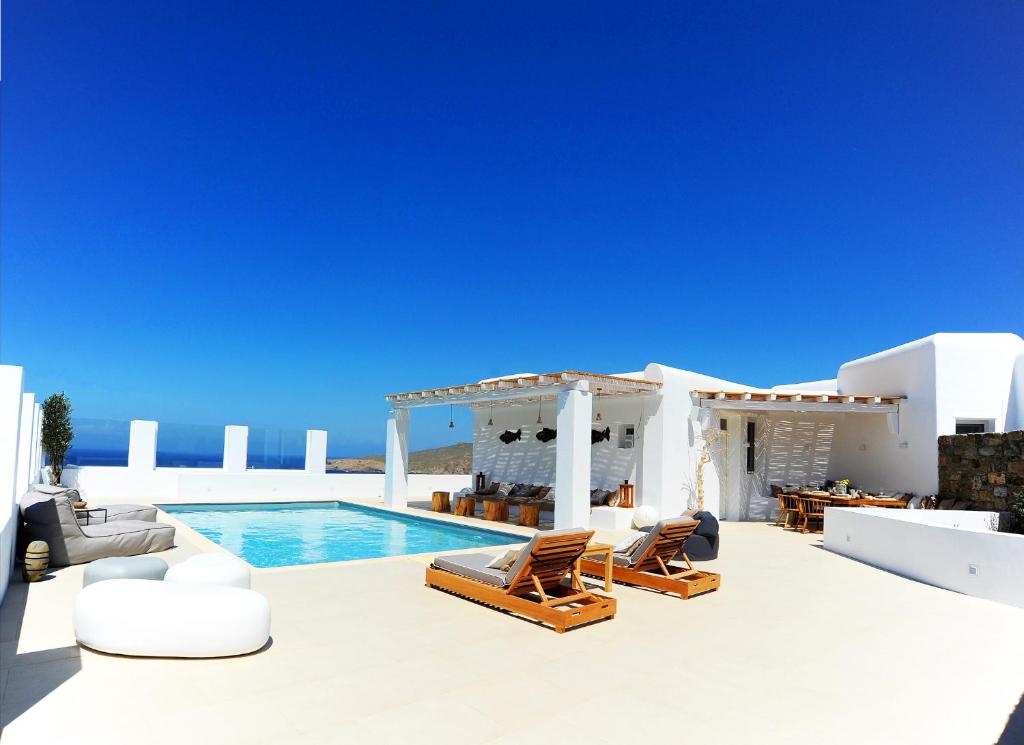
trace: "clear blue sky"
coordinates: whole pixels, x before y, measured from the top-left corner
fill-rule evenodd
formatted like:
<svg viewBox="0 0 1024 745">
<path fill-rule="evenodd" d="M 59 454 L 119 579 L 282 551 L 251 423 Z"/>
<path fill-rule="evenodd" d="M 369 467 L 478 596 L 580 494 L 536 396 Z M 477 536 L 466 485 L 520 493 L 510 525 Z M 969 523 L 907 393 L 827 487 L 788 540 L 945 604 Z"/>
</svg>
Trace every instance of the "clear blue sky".
<svg viewBox="0 0 1024 745">
<path fill-rule="evenodd" d="M 8 1 L 3 5 L 1 360 L 26 366 L 27 387 L 41 394 L 66 389 L 80 416 L 198 423 L 330 428 L 332 453 L 378 450 L 383 442 L 386 392 L 470 381 L 506 372 L 581 369 L 624 372 L 656 361 L 758 385 L 833 377 L 840 362 L 937 331 L 1024 331 L 1024 5 L 1015 2 L 833 3 L 366 3 L 362 9 L 330 3 L 70 2 Z M 452 436 L 445 411 L 413 416 L 414 448 L 468 439 L 465 416 Z"/>
</svg>

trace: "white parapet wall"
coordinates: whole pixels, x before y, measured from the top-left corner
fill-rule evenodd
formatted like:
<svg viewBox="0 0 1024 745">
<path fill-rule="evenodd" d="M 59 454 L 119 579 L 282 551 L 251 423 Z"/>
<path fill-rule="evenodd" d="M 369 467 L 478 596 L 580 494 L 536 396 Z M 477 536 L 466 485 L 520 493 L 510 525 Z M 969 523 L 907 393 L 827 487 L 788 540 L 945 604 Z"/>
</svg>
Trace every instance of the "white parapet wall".
<svg viewBox="0 0 1024 745">
<path fill-rule="evenodd" d="M 894 510 L 878 508 L 826 508 L 824 544 L 826 549 L 918 581 L 965 594 L 1024 608 L 1024 535 L 994 532 L 993 527 L 998 517 L 996 513 L 979 511 L 913 510 Z"/>
<path fill-rule="evenodd" d="M 352 474 L 310 473 L 302 470 L 250 469 L 235 473 L 216 468 L 157 468 L 143 472 L 123 467 L 91 466 L 78 467 L 70 466 L 64 470 L 62 481 L 65 485 L 77 487 L 87 501 L 101 503 L 126 501 L 179 503 L 202 502 L 262 502 L 331 499 L 382 499 L 384 494 L 384 474 Z M 408 479 L 410 500 L 428 500 L 435 489 L 453 492 L 471 486 L 471 475 L 411 474 Z"/>
</svg>

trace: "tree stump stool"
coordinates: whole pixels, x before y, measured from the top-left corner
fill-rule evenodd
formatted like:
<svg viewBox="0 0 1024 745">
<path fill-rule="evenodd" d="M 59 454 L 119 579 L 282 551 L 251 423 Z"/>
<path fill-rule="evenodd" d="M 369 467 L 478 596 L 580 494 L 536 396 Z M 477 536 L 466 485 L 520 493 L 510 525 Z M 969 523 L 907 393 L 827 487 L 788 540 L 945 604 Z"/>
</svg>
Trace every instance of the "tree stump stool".
<svg viewBox="0 0 1024 745">
<path fill-rule="evenodd" d="M 537 527 L 539 523 L 540 508 L 540 504 L 521 504 L 519 507 L 519 515 L 518 524 L 522 526 L 533 527 Z"/>
<path fill-rule="evenodd" d="M 464 516 L 475 517 L 475 511 L 476 497 L 463 497 L 457 498 L 455 510 L 454 514 L 458 516 Z"/>
<path fill-rule="evenodd" d="M 503 500 L 497 500 L 491 499 L 484 501 L 484 519 L 491 521 L 504 521 L 508 520 L 509 510 L 508 503 Z"/>
<path fill-rule="evenodd" d="M 443 491 L 434 491 L 432 494 L 432 510 L 436 512 L 442 512 L 447 513 L 451 511 L 450 504 L 450 496 L 449 492 Z"/>
</svg>

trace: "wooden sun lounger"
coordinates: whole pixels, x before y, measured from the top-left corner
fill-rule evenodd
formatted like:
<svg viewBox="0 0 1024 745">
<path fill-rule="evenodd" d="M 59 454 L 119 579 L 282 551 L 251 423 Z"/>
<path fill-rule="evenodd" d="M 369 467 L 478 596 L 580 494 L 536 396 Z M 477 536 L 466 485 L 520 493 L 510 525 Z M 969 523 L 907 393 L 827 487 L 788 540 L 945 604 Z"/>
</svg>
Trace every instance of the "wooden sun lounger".
<svg viewBox="0 0 1024 745">
<path fill-rule="evenodd" d="M 668 563 L 677 554 L 681 552 L 685 541 L 699 525 L 699 521 L 679 518 L 661 521 L 651 532 L 657 532 L 652 539 L 646 539 L 630 557 L 618 553 L 613 557 L 612 576 L 614 581 L 680 595 L 684 600 L 699 594 L 716 590 L 720 587 L 720 574 L 695 569 L 687 556 L 683 553 L 684 566 L 673 566 Z M 583 558 L 580 563 L 581 572 L 589 576 L 604 576 L 607 567 L 604 562 Z"/>
<path fill-rule="evenodd" d="M 551 625 L 561 634 L 567 629 L 606 618 L 613 618 L 616 611 L 616 599 L 591 592 L 583 583 L 575 565 L 593 535 L 593 531 L 572 530 L 568 531 L 544 531 L 537 533 L 522 550 L 519 558 L 504 577 L 494 584 L 471 578 L 431 564 L 426 570 L 426 586 L 446 591 Z M 450 565 L 473 556 L 483 558 L 478 554 L 438 558 L 447 558 Z M 571 578 L 568 586 L 562 584 L 567 575 Z"/>
</svg>

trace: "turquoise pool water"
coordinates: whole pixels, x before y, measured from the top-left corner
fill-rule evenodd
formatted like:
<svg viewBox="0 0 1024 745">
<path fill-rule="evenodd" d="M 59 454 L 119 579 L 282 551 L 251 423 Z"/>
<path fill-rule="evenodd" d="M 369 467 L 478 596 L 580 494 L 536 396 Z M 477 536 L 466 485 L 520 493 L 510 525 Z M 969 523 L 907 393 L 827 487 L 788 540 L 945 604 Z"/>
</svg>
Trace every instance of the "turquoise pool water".
<svg viewBox="0 0 1024 745">
<path fill-rule="evenodd" d="M 179 519 L 197 532 L 257 567 L 276 567 L 351 560 L 430 552 L 439 552 L 524 542 L 523 536 L 393 513 L 373 508 L 336 502 L 293 502 L 289 503 L 194 504 L 160 505 L 161 509 Z"/>
</svg>

